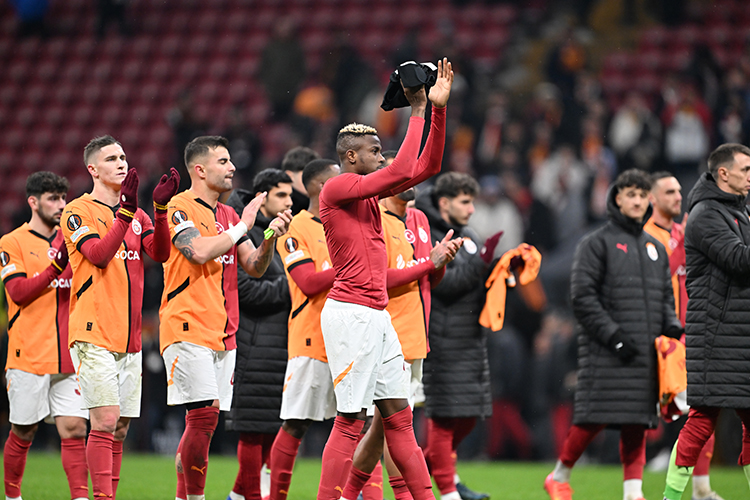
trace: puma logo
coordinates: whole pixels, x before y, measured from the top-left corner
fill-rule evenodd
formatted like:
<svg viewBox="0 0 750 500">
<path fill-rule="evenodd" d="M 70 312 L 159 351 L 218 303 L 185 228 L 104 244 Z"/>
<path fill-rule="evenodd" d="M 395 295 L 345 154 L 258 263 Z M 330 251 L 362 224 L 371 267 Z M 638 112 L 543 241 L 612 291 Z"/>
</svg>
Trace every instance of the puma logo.
<svg viewBox="0 0 750 500">
<path fill-rule="evenodd" d="M 284 495 L 288 495 L 288 491 L 286 490 L 279 490 L 279 492 L 277 493 Z"/>
<path fill-rule="evenodd" d="M 343 493 L 343 489 L 339 486 L 336 486 L 334 489 L 334 491 L 340 491 L 338 492 Z"/>
<path fill-rule="evenodd" d="M 207 225 L 202 222 L 201 221 L 201 225 L 208 231 L 209 229 Z"/>
<path fill-rule="evenodd" d="M 627 244 L 620 243 L 616 243 L 616 248 L 621 250 L 626 254 L 628 253 Z"/>
<path fill-rule="evenodd" d="M 203 475 L 205 476 L 205 472 L 207 467 L 207 465 L 201 468 L 195 466 L 191 466 L 191 470 L 194 470 L 199 472 Z"/>
<path fill-rule="evenodd" d="M 106 228 L 107 226 L 107 225 L 106 221 L 103 220 L 99 218 L 97 218 L 98 221 L 102 223 Z"/>
<path fill-rule="evenodd" d="M 382 483 L 373 482 L 369 484 L 371 485 L 370 486 L 378 488 L 382 490 L 383 488 Z"/>
</svg>

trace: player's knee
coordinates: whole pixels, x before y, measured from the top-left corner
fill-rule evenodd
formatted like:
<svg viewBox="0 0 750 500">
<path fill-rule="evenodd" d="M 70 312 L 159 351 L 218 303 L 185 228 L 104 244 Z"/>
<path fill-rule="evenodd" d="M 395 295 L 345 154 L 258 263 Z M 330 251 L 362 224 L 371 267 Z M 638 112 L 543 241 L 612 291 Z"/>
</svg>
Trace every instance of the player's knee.
<svg viewBox="0 0 750 500">
<path fill-rule="evenodd" d="M 302 439 L 309 428 L 312 422 L 311 420 L 285 420 L 282 426 L 285 432 L 286 432 L 296 439 Z"/>
<path fill-rule="evenodd" d="M 128 433 L 130 420 L 129 419 L 125 420 L 121 418 L 118 420 L 114 434 L 114 438 L 119 441 L 124 441 Z"/>
<path fill-rule="evenodd" d="M 12 431 L 16 436 L 25 441 L 32 441 L 38 429 L 38 424 L 24 425 L 20 425 L 12 424 Z"/>
<path fill-rule="evenodd" d="M 82 418 L 71 417 L 64 421 L 61 426 L 58 426 L 58 430 L 62 439 L 71 438 L 85 438 L 87 434 L 87 421 Z"/>
</svg>

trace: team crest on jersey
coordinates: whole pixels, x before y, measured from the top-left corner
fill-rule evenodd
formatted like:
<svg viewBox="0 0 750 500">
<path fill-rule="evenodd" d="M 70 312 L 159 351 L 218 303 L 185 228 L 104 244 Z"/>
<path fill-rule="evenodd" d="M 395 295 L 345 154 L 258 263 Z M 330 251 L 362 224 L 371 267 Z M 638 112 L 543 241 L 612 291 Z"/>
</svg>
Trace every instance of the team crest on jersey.
<svg viewBox="0 0 750 500">
<path fill-rule="evenodd" d="M 175 225 L 179 225 L 187 221 L 187 215 L 184 211 L 180 210 L 177 210 L 173 213 L 172 218 L 172 223 Z"/>
<path fill-rule="evenodd" d="M 77 214 L 73 214 L 68 218 L 67 222 L 67 226 L 70 231 L 77 231 L 81 226 L 81 221 L 82 223 L 80 216 L 76 215 Z"/>
<path fill-rule="evenodd" d="M 224 232 L 224 228 L 222 224 L 220 222 L 216 221 L 215 224 L 216 229 L 218 234 L 222 234 Z"/>
<path fill-rule="evenodd" d="M 47 251 L 47 255 L 50 260 L 54 260 L 57 256 L 58 252 L 56 248 L 50 247 Z"/>
<path fill-rule="evenodd" d="M 0 265 L 4 267 L 10 262 L 10 257 L 8 253 L 4 251 L 0 252 Z"/>
<path fill-rule="evenodd" d="M 658 252 L 654 244 L 650 242 L 649 242 L 647 243 L 646 244 L 647 254 L 652 261 L 656 261 L 658 258 Z"/>
<path fill-rule="evenodd" d="M 142 226 L 140 222 L 136 219 L 134 218 L 132 221 L 131 225 L 133 232 L 137 235 L 141 235 L 142 231 Z"/>
<path fill-rule="evenodd" d="M 407 228 L 404 232 L 405 237 L 407 241 L 411 244 L 413 244 L 416 240 L 415 236 L 412 230 L 408 229 Z"/>
<path fill-rule="evenodd" d="M 286 250 L 290 253 L 294 252 L 299 248 L 298 243 L 298 241 L 293 237 L 289 237 L 285 240 L 284 245 Z"/>
<path fill-rule="evenodd" d="M 418 234 L 420 239 L 423 243 L 427 243 L 429 239 L 429 238 L 426 232 L 422 226 L 419 226 L 418 230 Z"/>
</svg>

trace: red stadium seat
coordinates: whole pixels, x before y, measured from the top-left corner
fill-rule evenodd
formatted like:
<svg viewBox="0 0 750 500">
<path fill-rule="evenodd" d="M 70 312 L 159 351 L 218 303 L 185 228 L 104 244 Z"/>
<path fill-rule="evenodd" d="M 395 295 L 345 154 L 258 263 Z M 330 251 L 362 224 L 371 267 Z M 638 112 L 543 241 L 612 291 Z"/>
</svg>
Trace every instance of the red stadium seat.
<svg viewBox="0 0 750 500">
<path fill-rule="evenodd" d="M 66 116 L 66 112 L 65 108 L 59 105 L 52 105 L 46 107 L 43 114 L 43 122 L 52 128 L 56 128 L 60 126 Z"/>
</svg>

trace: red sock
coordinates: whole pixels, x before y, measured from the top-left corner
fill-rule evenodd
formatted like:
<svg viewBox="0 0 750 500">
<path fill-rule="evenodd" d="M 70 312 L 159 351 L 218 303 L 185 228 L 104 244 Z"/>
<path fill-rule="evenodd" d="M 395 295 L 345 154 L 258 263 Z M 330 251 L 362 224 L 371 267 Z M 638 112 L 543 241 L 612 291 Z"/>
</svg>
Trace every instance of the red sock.
<svg viewBox="0 0 750 500">
<path fill-rule="evenodd" d="M 27 458 L 28 451 L 32 442 L 23 440 L 11 431 L 4 447 L 4 471 L 5 495 L 12 498 L 21 497 L 21 485 Z"/>
<path fill-rule="evenodd" d="M 455 482 L 455 462 L 452 456 L 453 450 L 452 446 L 453 440 L 453 429 L 450 423 L 450 419 L 428 419 L 428 438 L 427 459 L 430 464 L 430 472 L 434 478 L 439 491 L 443 495 L 456 491 Z"/>
<path fill-rule="evenodd" d="M 688 467 L 695 466 L 702 450 L 708 440 L 714 432 L 719 413 L 719 408 L 705 407 L 692 407 L 689 412 L 687 421 L 680 432 L 677 444 L 675 464 L 680 467 Z"/>
<path fill-rule="evenodd" d="M 402 473 L 410 492 L 415 500 L 435 500 L 432 491 L 432 484 L 422 451 L 417 444 L 413 429 L 412 422 L 413 417 L 411 408 L 408 406 L 402 410 L 388 417 L 383 417 L 383 423 L 385 438 L 391 457 L 398 468 Z"/>
<path fill-rule="evenodd" d="M 323 452 L 322 461 L 321 477 L 317 496 L 317 500 L 338 500 L 341 496 L 351 468 L 353 455 L 357 445 L 359 435 L 364 425 L 364 421 L 337 416 L 334 421 L 334 425 Z"/>
<path fill-rule="evenodd" d="M 567 467 L 572 468 L 596 435 L 604 429 L 605 425 L 583 424 L 581 425 L 574 425 L 570 427 L 567 438 L 564 443 L 562 452 L 559 458 L 562 463 Z"/>
<path fill-rule="evenodd" d="M 187 424 L 183 438 L 181 456 L 187 495 L 204 495 L 206 475 L 208 464 L 208 457 L 210 442 L 219 419 L 219 409 L 214 407 L 204 407 L 188 411 L 187 418 Z"/>
<path fill-rule="evenodd" d="M 381 461 L 378 461 L 369 479 L 362 488 L 363 500 L 383 500 L 383 473 Z"/>
<path fill-rule="evenodd" d="M 185 486 L 184 469 L 181 463 L 181 457 L 183 445 L 185 437 L 185 433 L 183 433 L 179 444 L 176 453 L 176 457 L 179 458 L 180 466 L 176 468 L 177 481 L 176 490 L 176 499 L 180 499 L 185 500 L 187 497 Z M 187 413 L 186 415 L 186 428 L 187 426 Z M 176 464 L 177 466 L 177 459 Z"/>
<path fill-rule="evenodd" d="M 344 490 L 341 496 L 346 499 L 351 500 L 356 500 L 360 492 L 363 492 L 363 489 L 370 479 L 371 474 L 363 471 L 352 465 L 347 480 Z M 382 498 L 378 500 L 382 500 Z"/>
<path fill-rule="evenodd" d="M 91 478 L 93 494 L 94 498 L 101 497 L 112 498 L 113 445 L 114 439 L 113 434 L 107 432 L 92 430 L 89 434 L 86 450 L 87 463 Z"/>
<path fill-rule="evenodd" d="M 71 498 L 88 498 L 88 470 L 86 462 L 86 450 L 84 438 L 67 438 L 61 440 L 61 457 L 62 465 L 68 480 L 71 496 Z"/>
<path fill-rule="evenodd" d="M 301 440 L 296 438 L 281 428 L 277 434 L 270 453 L 271 484 L 270 495 L 270 500 L 286 500 L 291 482 L 293 469 L 298 450 Z"/>
<path fill-rule="evenodd" d="M 711 462 L 714 450 L 715 440 L 715 434 L 712 434 L 708 441 L 706 443 L 701 451 L 697 462 L 694 469 L 693 474 L 698 476 L 709 475 Z"/>
<path fill-rule="evenodd" d="M 621 429 L 620 444 L 620 454 L 623 467 L 623 480 L 642 479 L 643 475 L 643 470 L 646 460 L 646 446 L 645 427 L 640 425 L 623 425 Z"/>
<path fill-rule="evenodd" d="M 244 496 L 248 500 L 260 500 L 260 480 L 261 470 L 263 463 L 263 450 L 264 434 L 254 433 L 241 433 L 238 445 L 238 454 L 239 468 L 233 491 Z"/>
<path fill-rule="evenodd" d="M 113 500 L 116 496 L 117 490 L 120 478 L 120 473 L 122 461 L 123 447 L 123 442 L 116 439 L 113 442 L 113 459 L 112 480 L 112 484 Z"/>
<path fill-rule="evenodd" d="M 411 495 L 402 476 L 396 476 L 392 477 L 389 477 L 389 482 L 393 491 L 395 500 L 412 500 Z"/>
</svg>

